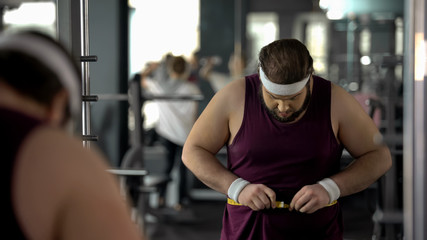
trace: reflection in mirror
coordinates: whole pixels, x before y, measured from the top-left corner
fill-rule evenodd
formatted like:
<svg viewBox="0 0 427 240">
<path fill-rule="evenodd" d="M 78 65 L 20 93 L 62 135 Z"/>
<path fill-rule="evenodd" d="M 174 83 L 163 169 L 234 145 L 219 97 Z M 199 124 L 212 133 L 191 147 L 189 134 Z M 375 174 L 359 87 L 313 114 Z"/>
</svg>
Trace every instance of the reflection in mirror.
<svg viewBox="0 0 427 240">
<path fill-rule="evenodd" d="M 235 44 L 242 46 L 249 66 L 257 66 L 259 50 L 268 43 L 281 38 L 296 38 L 305 44 L 313 57 L 315 74 L 341 86 L 356 98 L 384 135 L 402 133 L 402 68 L 404 22 L 402 16 L 402 0 L 349 0 L 335 1 L 329 0 L 311 1 L 275 0 L 257 1 L 246 0 L 224 1 L 194 1 L 194 5 L 180 8 L 179 13 L 168 11 L 183 5 L 188 1 L 150 1 L 134 0 L 131 11 L 130 22 L 130 56 L 131 74 L 139 71 L 147 62 L 160 60 L 167 52 L 188 55 L 195 50 L 200 51 L 204 63 L 211 55 L 222 61 L 215 61 L 213 73 L 229 74 L 227 66 L 229 56 L 236 51 Z M 363 224 L 358 231 L 347 231 L 345 236 L 357 238 L 364 234 L 362 238 L 392 236 L 400 235 L 402 222 L 398 222 L 402 207 L 402 166 L 402 142 L 390 145 L 393 155 L 394 167 L 389 173 L 364 191 L 347 202 L 346 225 Z M 197 199 L 215 200 L 225 196 L 219 196 L 195 179 L 191 191 Z M 380 214 L 397 211 L 396 225 L 390 226 Z M 348 154 L 342 158 L 343 167 L 353 160 Z M 220 203 L 217 211 L 222 211 L 224 207 Z M 218 220 L 220 226 L 221 214 L 217 214 Z M 192 16 L 185 21 L 184 15 Z M 182 39 L 180 33 L 186 37 Z M 363 218 L 363 222 L 356 217 Z"/>
</svg>

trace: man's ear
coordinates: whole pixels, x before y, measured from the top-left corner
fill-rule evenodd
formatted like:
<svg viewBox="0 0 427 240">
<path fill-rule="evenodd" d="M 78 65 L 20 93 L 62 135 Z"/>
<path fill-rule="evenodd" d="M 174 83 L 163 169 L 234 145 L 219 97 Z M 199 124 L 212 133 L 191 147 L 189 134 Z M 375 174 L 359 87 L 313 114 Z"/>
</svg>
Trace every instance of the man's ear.
<svg viewBox="0 0 427 240">
<path fill-rule="evenodd" d="M 58 126 L 65 122 L 66 119 L 64 119 L 66 116 L 65 112 L 66 112 L 68 101 L 68 94 L 66 90 L 62 90 L 55 94 L 55 95 L 51 104 L 48 110 L 47 119 L 48 122 L 53 125 Z"/>
</svg>

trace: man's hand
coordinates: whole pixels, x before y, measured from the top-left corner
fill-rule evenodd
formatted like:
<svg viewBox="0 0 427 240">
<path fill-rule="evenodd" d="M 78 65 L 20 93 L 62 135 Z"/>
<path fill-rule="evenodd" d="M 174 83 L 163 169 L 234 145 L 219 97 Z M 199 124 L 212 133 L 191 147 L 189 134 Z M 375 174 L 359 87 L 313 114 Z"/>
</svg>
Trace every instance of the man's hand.
<svg viewBox="0 0 427 240">
<path fill-rule="evenodd" d="M 296 193 L 291 202 L 289 211 L 296 210 L 303 213 L 312 213 L 328 205 L 330 200 L 328 193 L 320 184 L 314 184 L 310 185 L 304 186 L 301 190 Z"/>
<path fill-rule="evenodd" d="M 256 211 L 264 209 L 275 208 L 276 195 L 274 191 L 266 186 L 262 184 L 249 184 L 242 190 L 238 198 L 238 202 L 245 206 L 249 206 L 252 210 Z"/>
</svg>

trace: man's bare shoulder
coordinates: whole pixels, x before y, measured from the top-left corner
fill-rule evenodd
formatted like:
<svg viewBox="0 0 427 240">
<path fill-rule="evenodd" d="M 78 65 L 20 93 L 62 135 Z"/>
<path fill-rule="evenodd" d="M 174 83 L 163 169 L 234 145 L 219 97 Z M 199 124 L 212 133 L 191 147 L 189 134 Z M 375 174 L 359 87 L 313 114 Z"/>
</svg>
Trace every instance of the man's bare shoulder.
<svg viewBox="0 0 427 240">
<path fill-rule="evenodd" d="M 348 92 L 343 88 L 335 84 L 332 84 L 331 95 L 331 112 L 332 122 L 338 126 L 337 130 L 340 131 L 346 127 L 351 128 L 355 128 L 355 124 L 364 124 L 374 130 L 375 126 L 370 126 L 374 123 L 372 120 L 362 107 L 362 106 L 356 99 L 353 95 Z"/>
<path fill-rule="evenodd" d="M 361 106 L 353 96 L 343 88 L 337 84 L 331 83 L 331 106 L 333 111 L 337 111 L 345 113 L 348 110 L 355 110 L 357 109 L 359 111 Z M 350 107 L 355 107 L 357 108 L 355 109 L 351 109 Z"/>
<path fill-rule="evenodd" d="M 220 101 L 224 104 L 226 103 L 228 106 L 233 107 L 239 106 L 244 100 L 245 92 L 245 78 L 240 78 L 242 79 L 237 79 L 232 81 L 219 91 L 217 93 L 215 97 L 219 101 Z"/>
<path fill-rule="evenodd" d="M 40 127 L 31 133 L 25 141 L 20 150 L 20 157 L 25 161 L 28 159 L 33 159 L 32 162 L 27 162 L 27 164 L 37 164 L 40 166 L 44 166 L 46 171 L 51 170 L 59 172 L 63 171 L 67 173 L 74 170 L 79 171 L 82 176 L 86 170 L 92 171 L 106 168 L 106 163 L 104 159 L 98 151 L 85 149 L 82 142 L 79 138 L 72 136 L 66 132 L 59 129 L 48 127 Z"/>
<path fill-rule="evenodd" d="M 19 163 L 16 170 L 14 194 L 16 198 L 17 214 L 25 227 L 34 236 L 43 236 L 38 239 L 48 239 L 52 232 L 58 231 L 56 227 L 65 230 L 64 234 L 80 235 L 75 239 L 82 239 L 86 232 L 75 231 L 83 225 L 86 229 L 90 229 L 91 236 L 103 236 L 94 238 L 105 239 L 105 234 L 116 233 L 133 235 L 133 238 L 123 237 L 127 239 L 136 239 L 136 232 L 126 212 L 127 208 L 120 193 L 118 183 L 111 173 L 106 172 L 108 165 L 100 154 L 93 149 L 88 150 L 84 148 L 80 139 L 72 137 L 58 129 L 46 127 L 40 127 L 30 134 L 20 150 Z M 104 220 L 104 214 L 99 214 L 107 209 L 113 218 Z M 97 227 L 103 218 L 102 224 L 107 229 L 100 231 Z M 108 228 L 114 224 L 118 224 L 123 228 Z M 39 220 L 40 216 L 45 216 Z"/>
<path fill-rule="evenodd" d="M 211 152 L 216 152 L 224 145 L 226 140 L 231 138 L 242 121 L 245 97 L 245 78 L 241 79 L 237 79 L 227 85 L 215 94 L 215 95 L 204 110 L 194 125 L 185 145 L 203 145 L 203 149 L 210 149 Z"/>
<path fill-rule="evenodd" d="M 333 96 L 337 94 L 341 94 L 343 90 L 344 92 L 345 90 L 343 88 L 335 83 L 331 82 L 331 95 Z"/>
</svg>

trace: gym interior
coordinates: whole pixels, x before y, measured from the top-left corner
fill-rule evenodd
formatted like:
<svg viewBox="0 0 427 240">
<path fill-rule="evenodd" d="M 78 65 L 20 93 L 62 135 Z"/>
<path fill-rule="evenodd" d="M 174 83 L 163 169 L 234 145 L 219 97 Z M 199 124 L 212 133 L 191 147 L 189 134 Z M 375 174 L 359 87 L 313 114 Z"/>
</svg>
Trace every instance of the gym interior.
<svg viewBox="0 0 427 240">
<path fill-rule="evenodd" d="M 24 28 L 36 28 L 58 38 L 80 62 L 82 73 L 82 121 L 78 123 L 83 147 L 100 149 L 111 165 L 111 172 L 117 176 L 126 195 L 133 203 L 133 218 L 151 240 L 176 239 L 219 239 L 226 196 L 208 188 L 187 171 L 186 187 L 190 201 L 183 209 L 176 208 L 178 188 L 176 179 L 180 177 L 178 156 L 170 176 L 164 176 L 166 149 L 152 135 L 159 116 L 155 100 L 172 101 L 197 101 L 201 112 L 212 96 L 204 94 L 180 97 L 168 95 L 154 96 L 146 93 L 140 86 L 141 71 L 151 62 L 160 62 L 169 53 L 190 58 L 197 52 L 198 64 L 212 63 L 212 71 L 225 77 L 212 80 L 213 92 L 219 90 L 230 77 L 229 58 L 233 53 L 245 57 L 244 74 L 257 72 L 257 55 L 261 47 L 277 39 L 294 38 L 304 43 L 312 55 L 315 74 L 343 87 L 359 101 L 373 119 L 383 136 L 381 140 L 389 146 L 394 166 L 374 184 L 362 192 L 340 199 L 343 208 L 344 228 L 344 239 L 397 239 L 418 240 L 427 239 L 426 136 L 425 100 L 427 91 L 425 85 L 426 73 L 425 22 L 427 9 L 424 0 L 232 0 L 50 0 L 0 0 L 0 31 Z M 160 208 L 158 187 L 168 186 L 164 206 Z M 343 168 L 354 159 L 344 151 L 341 161 Z M 228 159 L 225 147 L 216 155 L 225 165 Z"/>
</svg>

